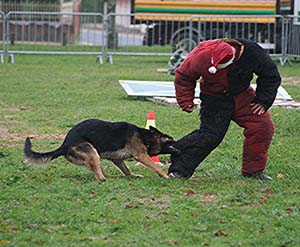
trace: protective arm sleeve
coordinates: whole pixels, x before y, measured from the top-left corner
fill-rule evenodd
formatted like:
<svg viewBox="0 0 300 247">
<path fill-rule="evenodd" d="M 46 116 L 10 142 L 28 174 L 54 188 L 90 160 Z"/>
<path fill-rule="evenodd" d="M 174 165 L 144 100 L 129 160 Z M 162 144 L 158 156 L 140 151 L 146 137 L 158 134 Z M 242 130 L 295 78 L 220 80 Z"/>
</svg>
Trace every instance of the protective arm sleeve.
<svg viewBox="0 0 300 247">
<path fill-rule="evenodd" d="M 254 72 L 257 76 L 256 82 L 257 86 L 256 91 L 256 95 L 254 99 L 254 103 L 257 103 L 263 106 L 266 110 L 271 107 L 276 97 L 278 87 L 279 87 L 281 82 L 281 78 L 276 65 L 268 54 L 262 49 L 257 49 L 255 53 L 255 57 L 257 62 L 255 63 Z"/>
<path fill-rule="evenodd" d="M 196 81 L 200 78 L 200 74 L 197 70 L 196 66 L 193 65 L 193 63 L 192 59 L 186 59 L 176 71 L 175 74 L 175 78 L 174 82 L 176 94 L 176 98 L 179 105 L 182 109 L 184 109 L 195 104 L 193 103 L 195 93 Z"/>
</svg>

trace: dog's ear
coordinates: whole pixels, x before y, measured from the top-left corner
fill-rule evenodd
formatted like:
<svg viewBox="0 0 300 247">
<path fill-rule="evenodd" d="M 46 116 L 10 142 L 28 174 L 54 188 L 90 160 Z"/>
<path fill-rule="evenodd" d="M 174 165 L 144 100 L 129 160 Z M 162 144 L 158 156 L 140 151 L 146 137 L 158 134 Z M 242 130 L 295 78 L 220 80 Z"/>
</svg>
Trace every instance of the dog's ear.
<svg viewBox="0 0 300 247">
<path fill-rule="evenodd" d="M 152 126 L 149 126 L 149 130 L 153 133 L 160 133 L 161 135 L 161 132 L 159 130 Z"/>
</svg>

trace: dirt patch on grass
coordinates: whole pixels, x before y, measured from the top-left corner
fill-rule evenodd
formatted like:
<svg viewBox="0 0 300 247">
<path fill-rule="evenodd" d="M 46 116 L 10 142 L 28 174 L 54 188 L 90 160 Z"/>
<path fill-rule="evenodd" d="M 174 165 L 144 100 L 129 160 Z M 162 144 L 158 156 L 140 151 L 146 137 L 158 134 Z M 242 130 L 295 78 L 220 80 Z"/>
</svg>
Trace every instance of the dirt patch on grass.
<svg viewBox="0 0 300 247">
<path fill-rule="evenodd" d="M 0 123 L 0 140 L 3 142 L 9 142 L 7 143 L 0 143 L 0 147 L 10 147 L 19 146 L 21 145 L 13 142 L 22 141 L 24 141 L 27 136 L 28 136 L 33 139 L 40 140 L 48 140 L 55 139 L 62 140 L 65 138 L 65 134 L 31 134 L 33 135 L 23 134 L 9 133 L 9 129 L 1 122 Z M 13 120 L 10 124 L 12 125 L 15 124 Z"/>
<path fill-rule="evenodd" d="M 300 78 L 298 77 L 283 77 L 282 80 L 284 84 L 287 84 L 296 86 L 300 85 Z"/>
<path fill-rule="evenodd" d="M 13 134 L 5 133 L 5 134 L 2 132 L 1 131 L 3 131 L 1 127 L 0 130 L 0 140 L 2 141 L 6 141 L 6 143 L 0 143 L 0 147 L 22 147 L 23 145 L 23 143 L 17 143 L 17 142 L 22 141 L 24 142 L 27 136 L 28 136 L 32 139 L 39 140 L 62 140 L 65 138 L 65 134 L 41 134 L 37 135 L 19 134 Z"/>
<path fill-rule="evenodd" d="M 21 144 L 13 143 L 19 141 L 24 141 L 27 136 L 28 136 L 33 139 L 40 140 L 60 139 L 58 140 L 64 139 L 65 135 L 66 134 L 34 134 L 30 135 L 28 134 L 24 134 L 10 133 L 13 128 L 18 126 L 20 123 L 19 121 L 13 120 L 16 116 L 14 113 L 20 111 L 25 110 L 24 106 L 19 108 L 17 107 L 11 107 L 6 104 L 5 103 L 0 101 L 0 109 L 7 112 L 7 113 L 3 115 L 4 121 L 0 121 L 0 140 L 5 142 L 6 141 L 8 143 L 0 143 L 0 147 L 7 147 L 18 146 Z"/>
<path fill-rule="evenodd" d="M 28 136 L 33 139 L 40 140 L 61 139 L 64 139 L 65 135 L 66 134 L 36 134 L 32 135 L 24 134 L 14 134 L 4 133 L 3 128 L 0 127 L 0 138 L 1 140 L 10 141 L 15 141 L 26 140 L 24 139 Z"/>
</svg>

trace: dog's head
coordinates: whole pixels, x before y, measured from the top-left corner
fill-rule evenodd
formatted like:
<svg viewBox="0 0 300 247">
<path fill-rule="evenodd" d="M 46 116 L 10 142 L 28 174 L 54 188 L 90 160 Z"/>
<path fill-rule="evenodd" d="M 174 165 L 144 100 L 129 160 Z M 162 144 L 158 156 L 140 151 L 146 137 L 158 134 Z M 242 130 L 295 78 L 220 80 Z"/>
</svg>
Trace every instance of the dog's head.
<svg viewBox="0 0 300 247">
<path fill-rule="evenodd" d="M 180 154 L 180 150 L 175 148 L 173 145 L 174 145 L 175 141 L 172 137 L 168 135 L 163 133 L 157 129 L 151 126 L 150 125 L 149 130 L 150 134 L 147 139 L 146 142 L 147 142 L 148 154 L 151 156 L 159 154 Z"/>
</svg>

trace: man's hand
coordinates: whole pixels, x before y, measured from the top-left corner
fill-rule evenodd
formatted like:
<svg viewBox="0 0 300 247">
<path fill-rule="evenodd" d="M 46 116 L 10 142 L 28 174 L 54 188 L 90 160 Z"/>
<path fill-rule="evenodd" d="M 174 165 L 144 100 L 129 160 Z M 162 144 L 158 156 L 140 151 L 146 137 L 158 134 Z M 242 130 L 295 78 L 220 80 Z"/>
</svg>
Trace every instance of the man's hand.
<svg viewBox="0 0 300 247">
<path fill-rule="evenodd" d="M 189 113 L 193 112 L 194 106 L 195 105 L 187 105 L 189 106 L 182 107 L 182 110 Z"/>
<path fill-rule="evenodd" d="M 260 115 L 264 114 L 266 110 L 265 109 L 263 106 L 257 103 L 251 103 L 251 107 L 254 114 Z"/>
</svg>

